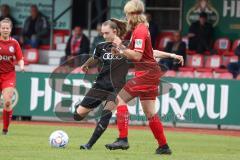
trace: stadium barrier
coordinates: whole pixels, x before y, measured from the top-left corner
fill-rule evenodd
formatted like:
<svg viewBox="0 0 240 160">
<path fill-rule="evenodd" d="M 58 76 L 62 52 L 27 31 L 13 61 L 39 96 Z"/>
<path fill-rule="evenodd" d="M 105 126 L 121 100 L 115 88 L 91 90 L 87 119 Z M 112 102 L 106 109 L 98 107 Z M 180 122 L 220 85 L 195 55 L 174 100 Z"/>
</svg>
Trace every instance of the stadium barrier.
<svg viewBox="0 0 240 160">
<path fill-rule="evenodd" d="M 156 107 L 159 114 L 164 122 L 187 123 L 226 125 L 240 125 L 239 111 L 240 101 L 238 98 L 240 94 L 240 81 L 234 80 L 198 79 L 177 78 L 163 78 L 160 85 L 160 89 L 161 93 L 156 102 Z M 76 101 L 81 100 L 92 85 L 95 75 L 73 74 L 68 75 L 62 74 L 38 73 L 26 72 L 24 73 L 17 73 L 17 89 L 13 99 L 15 106 L 14 115 L 23 116 L 39 116 L 56 117 L 55 110 L 57 105 L 65 108 L 65 112 L 72 112 Z M 131 120 L 137 122 L 146 120 L 142 110 L 141 105 L 138 99 L 134 99 L 129 105 L 129 111 L 131 115 Z M 92 113 L 91 113 L 89 118 L 98 118 L 101 107 Z"/>
</svg>

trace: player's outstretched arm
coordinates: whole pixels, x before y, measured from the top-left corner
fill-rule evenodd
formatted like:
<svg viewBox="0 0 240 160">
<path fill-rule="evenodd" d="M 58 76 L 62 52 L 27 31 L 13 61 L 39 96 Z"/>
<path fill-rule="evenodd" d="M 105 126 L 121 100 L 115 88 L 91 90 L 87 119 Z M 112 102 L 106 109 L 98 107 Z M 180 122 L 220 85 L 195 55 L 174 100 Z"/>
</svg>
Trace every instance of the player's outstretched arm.
<svg viewBox="0 0 240 160">
<path fill-rule="evenodd" d="M 184 65 L 184 61 L 183 56 L 178 55 L 171 53 L 166 52 L 157 50 L 153 50 L 154 54 L 154 57 L 157 58 L 163 58 L 161 59 L 168 58 L 172 58 L 178 60 L 181 65 Z"/>
<path fill-rule="evenodd" d="M 115 47 L 113 47 L 111 52 L 115 55 L 120 55 L 124 56 L 128 59 L 138 61 L 140 61 L 142 57 L 142 53 L 138 52 L 134 50 L 128 49 L 122 44 L 122 40 L 118 37 L 116 36 L 114 39 L 113 43 L 115 44 Z"/>
<path fill-rule="evenodd" d="M 84 72 L 88 72 L 87 71 L 90 65 L 91 66 L 96 65 L 98 63 L 98 59 L 94 59 L 94 57 L 90 57 L 81 67 L 82 68 Z"/>
<path fill-rule="evenodd" d="M 123 50 L 122 54 L 128 58 L 128 59 L 133 60 L 140 61 L 142 57 L 142 53 L 138 52 L 134 50 L 128 49 L 124 50 Z"/>
<path fill-rule="evenodd" d="M 125 50 L 117 48 L 112 48 L 112 51 L 111 52 L 115 55 L 121 55 L 125 57 L 130 60 L 140 61 L 142 57 L 142 53 L 134 51 L 135 50 L 127 49 L 123 49 Z"/>
</svg>

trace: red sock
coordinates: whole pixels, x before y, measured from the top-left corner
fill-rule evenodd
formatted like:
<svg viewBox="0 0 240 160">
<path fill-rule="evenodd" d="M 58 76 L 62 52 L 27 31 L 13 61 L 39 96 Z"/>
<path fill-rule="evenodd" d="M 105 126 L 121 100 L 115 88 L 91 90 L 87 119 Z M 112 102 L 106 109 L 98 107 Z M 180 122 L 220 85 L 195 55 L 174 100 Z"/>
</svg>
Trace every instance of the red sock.
<svg viewBox="0 0 240 160">
<path fill-rule="evenodd" d="M 8 131 L 8 129 L 10 122 L 12 118 L 12 116 L 13 110 L 9 111 L 8 111 L 4 109 L 3 110 L 3 114 L 2 112 L 3 116 L 3 129 L 4 131 Z"/>
<path fill-rule="evenodd" d="M 5 132 L 8 128 L 7 125 L 8 127 L 7 122 L 7 112 L 4 108 L 2 113 L 3 125 L 3 130 L 5 130 Z"/>
<path fill-rule="evenodd" d="M 8 126 L 8 128 L 10 124 L 12 119 L 13 111 L 14 110 L 10 110 L 9 112 L 8 110 L 8 120 L 7 118 L 8 122 L 7 120 Z"/>
<path fill-rule="evenodd" d="M 164 134 L 163 126 L 160 120 L 160 119 L 157 114 L 155 115 L 151 118 L 149 120 L 149 125 L 154 136 L 156 140 L 157 140 L 160 147 L 166 144 L 167 144 L 165 135 Z"/>
<path fill-rule="evenodd" d="M 126 105 L 121 105 L 123 106 L 118 106 L 117 109 L 117 124 L 119 132 L 119 138 L 126 138 L 128 135 L 128 126 L 129 116 L 128 109 Z"/>
</svg>

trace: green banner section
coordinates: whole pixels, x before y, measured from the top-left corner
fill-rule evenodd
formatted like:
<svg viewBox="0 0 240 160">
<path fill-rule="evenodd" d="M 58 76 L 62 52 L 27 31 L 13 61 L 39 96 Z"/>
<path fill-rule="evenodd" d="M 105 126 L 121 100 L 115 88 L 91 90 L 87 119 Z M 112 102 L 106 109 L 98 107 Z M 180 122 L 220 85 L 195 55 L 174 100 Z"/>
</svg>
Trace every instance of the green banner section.
<svg viewBox="0 0 240 160">
<path fill-rule="evenodd" d="M 156 99 L 156 108 L 163 121 L 174 121 L 188 123 L 219 124 L 240 125 L 240 100 L 238 99 L 240 94 L 240 81 L 232 80 L 197 79 L 164 78 L 161 83 L 160 86 L 161 95 Z M 14 102 L 16 105 L 14 108 L 14 114 L 23 116 L 55 116 L 54 111 L 58 105 L 65 107 L 69 112 L 73 111 L 74 105 L 78 100 L 82 100 L 87 91 L 92 85 L 96 75 L 82 75 L 84 74 L 68 75 L 61 74 L 33 73 L 27 72 L 25 73 L 17 73 L 17 91 L 14 96 Z M 134 99 L 129 105 L 129 111 L 131 115 L 131 120 L 137 120 L 139 121 L 146 120 L 140 103 L 138 99 Z M 89 115 L 93 117 L 98 115 L 98 109 Z"/>
<path fill-rule="evenodd" d="M 198 20 L 198 14 L 202 11 L 206 12 L 208 15 L 208 20 L 213 24 L 215 31 L 215 37 L 228 37 L 232 40 L 234 40 L 240 37 L 240 20 L 239 22 L 240 14 L 240 1 L 238 0 L 183 0 L 183 34 L 187 34 L 190 24 L 195 21 Z"/>
<path fill-rule="evenodd" d="M 12 16 L 14 17 L 17 22 L 17 26 L 15 26 L 20 28 L 23 27 L 24 22 L 26 18 L 30 15 L 30 6 L 34 4 L 35 5 L 37 5 L 39 9 L 43 14 L 49 18 L 51 17 L 52 13 L 52 6 L 53 8 L 52 0 L 0 0 L 0 3 L 3 4 L 8 4 L 10 7 Z M 60 18 L 59 19 L 56 24 L 55 29 L 70 29 L 70 23 L 71 11 L 72 10 L 68 11 Z M 72 1 L 73 0 L 56 0 L 55 3 L 55 10 L 54 14 L 56 18 L 60 13 L 61 13 L 68 7 L 71 5 Z"/>
</svg>

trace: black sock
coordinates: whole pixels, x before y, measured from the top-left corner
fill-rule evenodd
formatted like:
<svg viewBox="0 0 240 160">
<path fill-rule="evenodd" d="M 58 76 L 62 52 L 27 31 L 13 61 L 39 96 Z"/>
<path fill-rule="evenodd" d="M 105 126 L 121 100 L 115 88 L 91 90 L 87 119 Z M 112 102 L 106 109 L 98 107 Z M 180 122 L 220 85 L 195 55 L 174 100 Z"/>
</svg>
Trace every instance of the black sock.
<svg viewBox="0 0 240 160">
<path fill-rule="evenodd" d="M 124 140 L 122 141 L 128 142 L 128 138 L 126 137 L 124 138 L 117 138 L 120 140 Z"/>
<path fill-rule="evenodd" d="M 112 116 L 112 112 L 109 110 L 103 110 L 102 113 L 101 117 L 98 123 L 97 124 L 97 125 L 88 143 L 91 146 L 93 146 L 100 137 L 104 132 L 108 126 L 110 120 Z"/>
<path fill-rule="evenodd" d="M 166 149 L 170 148 L 169 147 L 168 144 L 166 144 L 161 147 L 161 148 Z"/>
</svg>

